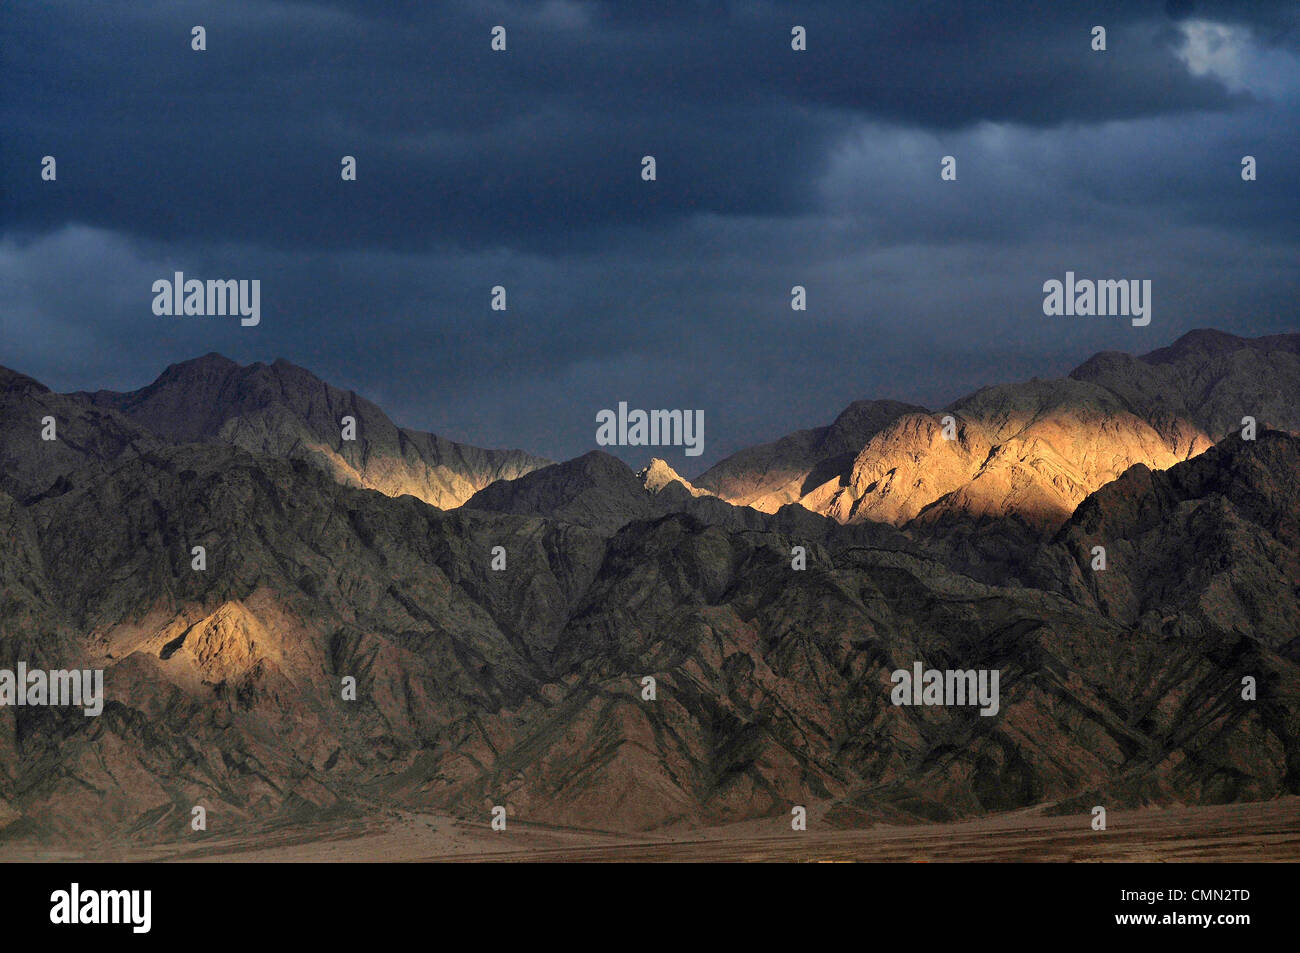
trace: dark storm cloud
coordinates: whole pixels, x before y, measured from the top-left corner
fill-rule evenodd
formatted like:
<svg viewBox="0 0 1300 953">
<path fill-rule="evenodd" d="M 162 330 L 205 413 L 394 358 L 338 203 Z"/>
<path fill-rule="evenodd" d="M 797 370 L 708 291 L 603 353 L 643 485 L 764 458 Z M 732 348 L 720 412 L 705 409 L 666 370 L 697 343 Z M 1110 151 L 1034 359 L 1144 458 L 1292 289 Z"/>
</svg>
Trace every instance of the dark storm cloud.
<svg viewBox="0 0 1300 953">
<path fill-rule="evenodd" d="M 42 230 L 74 221 L 164 240 L 249 241 L 289 247 L 418 248 L 442 242 L 493 247 L 602 246 L 612 226 L 659 226 L 702 211 L 748 215 L 793 215 L 809 209 L 827 149 L 856 118 L 956 130 L 984 120 L 1042 126 L 1243 107 L 1250 96 L 1189 72 L 1174 54 L 1170 21 L 1158 6 L 1141 4 L 945 3 L 812 3 L 791 11 L 767 4 L 553 3 L 539 4 L 327 4 L 251 2 L 127 6 L 91 3 L 28 7 L 7 23 L 5 124 L 11 144 L 0 165 L 9 226 Z M 58 189 L 44 188 L 30 170 L 48 152 L 63 165 Z M 1275 33 L 1284 21 L 1280 5 L 1258 5 L 1251 17 Z M 657 156 L 661 182 L 647 190 L 638 177 L 642 154 Z M 509 53 L 493 55 L 487 32 L 498 21 L 511 29 Z M 788 31 L 795 20 L 809 28 L 810 51 L 792 55 Z M 355 154 L 360 169 L 356 186 L 339 187 L 339 159 Z M 1107 24 L 1110 50 L 1099 57 L 1088 46 L 1091 23 Z M 190 51 L 189 28 L 199 22 L 208 30 L 208 52 Z"/>
<path fill-rule="evenodd" d="M 592 450 L 595 410 L 617 404 L 706 410 L 706 456 L 665 455 L 689 476 L 732 449 L 828 421 L 852 399 L 882 396 L 939 406 L 984 383 L 1064 372 L 1098 349 L 1148 351 L 1199 325 L 1252 335 L 1294 328 L 1300 230 L 1300 75 L 1296 3 L 1087 2 L 588 3 L 228 2 L 57 3 L 19 7 L 0 22 L 0 361 L 64 390 L 143 386 L 167 364 L 216 349 L 244 363 L 282 356 L 375 400 L 401 422 L 486 446 L 518 446 L 559 459 Z M 1153 326 L 1043 319 L 1040 284 L 1066 270 L 1154 280 Z M 150 283 L 176 269 L 192 276 L 260 278 L 264 321 L 254 330 L 220 319 L 160 319 L 150 312 Z M 488 288 L 508 287 L 510 311 L 489 311 Z M 489 51 L 493 24 L 509 27 L 509 53 Z M 809 28 L 809 52 L 789 50 L 791 24 Z M 959 181 L 939 181 L 939 157 L 958 157 Z M 341 155 L 358 157 L 359 181 L 339 181 Z M 1257 154 L 1260 181 L 1241 182 L 1239 160 Z M 1092 24 L 1108 27 L 1108 52 L 1088 49 Z M 43 154 L 59 158 L 58 182 L 39 181 Z M 807 285 L 809 312 L 790 312 L 789 291 Z M 641 182 L 640 157 L 657 156 L 659 181 Z M 208 28 L 208 52 L 189 49 L 193 24 Z"/>
</svg>

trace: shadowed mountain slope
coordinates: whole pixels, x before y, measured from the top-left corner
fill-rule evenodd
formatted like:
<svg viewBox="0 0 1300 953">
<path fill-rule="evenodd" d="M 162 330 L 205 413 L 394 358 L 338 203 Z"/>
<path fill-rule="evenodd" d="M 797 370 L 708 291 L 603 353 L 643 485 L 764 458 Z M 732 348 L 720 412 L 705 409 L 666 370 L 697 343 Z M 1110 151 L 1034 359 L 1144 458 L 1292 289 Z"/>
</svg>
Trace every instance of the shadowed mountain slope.
<svg viewBox="0 0 1300 953">
<path fill-rule="evenodd" d="M 1160 473 L 1137 465 L 1087 498 L 1061 530 L 1046 559 L 1036 566 L 1036 582 L 1068 591 L 1079 602 L 1093 604 L 1106 615 L 1126 625 L 1148 624 L 1172 633 L 1210 628 L 1244 634 L 1293 658 L 1300 647 L 1300 615 L 1296 615 L 1300 563 L 1300 442 L 1288 435 L 1266 430 L 1252 442 L 1233 436 L 1185 464 Z M 1095 546 L 1106 549 L 1106 571 L 1091 570 Z"/>
<path fill-rule="evenodd" d="M 733 506 L 688 485 L 660 460 L 637 473 L 617 458 L 603 451 L 593 451 L 573 460 L 538 469 L 518 479 L 498 481 L 467 500 L 464 508 L 543 517 L 570 522 L 610 535 L 631 521 L 652 519 L 674 512 L 688 512 L 709 523 L 735 528 L 761 528 L 769 524 L 765 515 L 749 508 Z"/>
<path fill-rule="evenodd" d="M 160 446 L 162 441 L 114 410 L 94 406 L 73 397 L 56 394 L 31 378 L 0 366 L 0 491 L 21 498 L 47 491 L 68 473 L 90 465 L 107 465 L 123 456 L 133 456 Z M 53 418 L 53 440 L 42 439 L 47 430 L 48 418 Z"/>
<path fill-rule="evenodd" d="M 269 365 L 259 362 L 245 367 L 215 354 L 171 366 L 151 385 L 128 394 L 105 391 L 69 396 L 86 399 L 95 406 L 116 410 L 167 441 L 220 442 L 278 456 L 308 459 L 342 482 L 395 496 L 409 494 L 440 508 L 454 508 L 494 480 L 515 478 L 549 462 L 520 451 L 486 450 L 454 442 L 432 434 L 397 427 L 377 406 L 352 392 L 332 387 L 301 368 L 280 359 Z M 356 419 L 355 441 L 342 439 L 342 420 L 346 415 Z"/>
</svg>

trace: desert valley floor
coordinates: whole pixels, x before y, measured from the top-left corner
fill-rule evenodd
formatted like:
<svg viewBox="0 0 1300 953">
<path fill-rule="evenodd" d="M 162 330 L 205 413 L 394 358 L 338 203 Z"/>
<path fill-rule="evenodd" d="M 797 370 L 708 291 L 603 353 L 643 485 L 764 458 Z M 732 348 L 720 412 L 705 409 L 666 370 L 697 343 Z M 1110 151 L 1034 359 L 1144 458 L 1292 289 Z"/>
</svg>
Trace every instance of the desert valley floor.
<svg viewBox="0 0 1300 953">
<path fill-rule="evenodd" d="M 412 862 L 435 861 L 491 862 L 666 861 L 713 862 L 887 862 L 900 863 L 977 862 L 1290 862 L 1300 855 L 1300 796 L 1264 802 L 1112 812 L 1105 832 L 1091 830 L 1087 815 L 1047 816 L 1040 807 L 953 824 L 889 825 L 857 830 L 816 831 L 816 812 L 810 812 L 810 831 L 794 833 L 780 816 L 710 828 L 639 836 L 516 824 L 504 832 L 446 816 L 400 812 L 340 823 L 270 829 L 232 837 L 215 836 L 149 848 L 127 845 L 82 851 L 11 845 L 0 848 L 0 861 L 319 862 Z"/>
</svg>

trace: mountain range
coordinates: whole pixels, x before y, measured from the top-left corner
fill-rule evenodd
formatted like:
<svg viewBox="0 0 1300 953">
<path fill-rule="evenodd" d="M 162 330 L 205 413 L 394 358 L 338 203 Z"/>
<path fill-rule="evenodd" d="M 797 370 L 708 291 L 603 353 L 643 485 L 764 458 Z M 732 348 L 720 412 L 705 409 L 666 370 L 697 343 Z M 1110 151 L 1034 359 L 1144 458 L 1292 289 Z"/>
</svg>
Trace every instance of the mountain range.
<svg viewBox="0 0 1300 953">
<path fill-rule="evenodd" d="M 861 401 L 850 406 L 829 427 L 800 433 L 728 457 L 697 478 L 694 484 L 730 502 L 772 512 L 791 501 L 844 523 L 869 520 L 900 525 L 1015 516 L 1050 536 L 1089 494 L 1137 464 L 1163 470 L 1200 453 L 1242 426 L 1242 417 L 1252 416 L 1258 427 L 1300 431 L 1300 334 L 1250 340 L 1212 331 L 1191 332 L 1171 346 L 1138 358 L 1115 352 L 1097 354 L 1064 379 L 989 386 L 936 412 L 886 401 Z M 956 439 L 944 440 L 941 423 L 944 415 L 952 416 Z"/>
<path fill-rule="evenodd" d="M 600 450 L 558 464 L 518 451 L 481 450 L 396 426 L 374 405 L 284 361 L 243 367 L 214 354 L 173 366 L 142 391 L 56 394 L 22 373 L 0 372 L 0 668 L 104 668 L 107 700 L 99 718 L 58 707 L 0 707 L 0 840 L 185 839 L 193 805 L 205 806 L 212 830 L 417 807 L 485 819 L 494 804 L 523 821 L 605 830 L 644 830 L 783 816 L 801 804 L 824 826 L 947 820 L 1030 806 L 1086 816 L 1092 805 L 1203 804 L 1300 794 L 1300 334 L 1248 339 L 1202 330 L 1148 355 L 1098 354 L 1063 379 L 991 386 L 936 411 L 891 401 L 855 401 L 829 424 L 734 454 L 690 481 L 657 459 L 638 472 Z M 890 673 L 920 661 L 928 668 L 998 670 L 1002 700 L 993 718 L 963 707 L 893 705 Z M 355 418 L 356 441 L 341 439 L 342 417 Z M 56 421 L 57 440 L 40 439 L 46 417 Z"/>
</svg>

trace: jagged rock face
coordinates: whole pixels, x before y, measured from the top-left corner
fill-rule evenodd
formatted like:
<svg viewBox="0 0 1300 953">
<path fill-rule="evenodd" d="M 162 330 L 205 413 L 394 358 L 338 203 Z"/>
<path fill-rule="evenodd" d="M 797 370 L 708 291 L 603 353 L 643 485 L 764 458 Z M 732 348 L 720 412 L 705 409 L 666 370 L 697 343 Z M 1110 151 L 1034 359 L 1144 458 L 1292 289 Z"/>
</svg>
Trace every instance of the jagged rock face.
<svg viewBox="0 0 1300 953">
<path fill-rule="evenodd" d="M 719 462 L 694 481 L 695 486 L 708 491 L 733 504 L 749 506 L 763 512 L 774 512 L 784 505 L 801 501 L 813 490 L 842 473 L 869 439 L 892 422 L 909 413 L 927 413 L 924 407 L 885 400 L 863 400 L 850 405 L 830 426 L 801 431 L 771 443 L 743 450 Z"/>
<path fill-rule="evenodd" d="M 1300 576 L 1300 513 L 1294 503 L 1300 496 L 1300 442 L 1278 432 L 1264 431 L 1254 443 L 1232 436 L 1186 465 L 1159 473 L 1138 465 L 1085 500 L 1032 569 L 1038 583 L 1068 591 L 1074 598 L 1127 625 L 1146 625 L 1168 632 L 1210 628 L 1249 634 L 1256 642 L 1294 656 L 1300 641 L 1300 616 L 1296 616 L 1296 589 Z M 1106 570 L 1092 570 L 1096 546 L 1105 549 Z"/>
<path fill-rule="evenodd" d="M 334 388 L 303 369 L 282 360 L 243 367 L 217 354 L 171 366 L 152 385 L 131 393 L 98 392 L 79 396 L 95 406 L 116 409 L 152 432 L 170 441 L 216 441 L 277 456 L 306 459 L 323 468 L 339 481 L 396 496 L 408 494 L 440 508 L 454 508 L 497 479 L 514 479 L 549 462 L 523 452 L 485 450 L 395 426 L 377 406 L 349 391 Z M 355 440 L 343 440 L 341 419 L 348 415 L 356 420 Z"/>
<path fill-rule="evenodd" d="M 949 517 L 980 518 L 1016 515 L 1043 532 L 1055 531 L 1087 494 L 1138 463 L 1164 470 L 1211 445 L 1202 433 L 1173 425 L 1163 434 L 1125 408 L 1118 398 L 1104 389 L 1073 380 L 1001 386 L 983 390 L 948 409 L 955 420 L 955 440 L 944 439 L 939 415 L 907 416 L 872 438 L 855 459 L 846 487 L 836 487 L 821 509 L 841 522 L 869 520 L 897 525 L 938 523 Z"/>
<path fill-rule="evenodd" d="M 852 453 L 813 465 L 806 432 L 729 458 L 696 481 L 730 502 L 748 501 L 757 489 L 779 484 L 786 489 L 753 505 L 766 508 L 777 498 L 844 522 L 878 520 L 940 537 L 966 537 L 991 523 L 1013 521 L 1041 539 L 1055 532 L 1086 496 L 1136 464 L 1160 471 L 1202 452 L 1227 433 L 1240 428 L 1243 415 L 1254 416 L 1260 425 L 1300 431 L 1300 416 L 1292 396 L 1300 390 L 1300 334 L 1248 340 L 1213 332 L 1192 332 L 1173 345 L 1140 358 L 1110 353 L 1095 356 L 1065 379 L 988 387 L 932 414 L 921 409 L 900 412 L 874 429 Z M 806 477 L 796 484 L 787 478 L 799 468 L 772 448 L 804 456 Z M 946 413 L 956 418 L 956 440 L 945 439 L 940 424 Z"/>
<path fill-rule="evenodd" d="M 1188 421 L 1217 441 L 1241 428 L 1243 415 L 1255 417 L 1258 427 L 1300 432 L 1300 412 L 1294 396 L 1300 391 L 1300 333 L 1245 340 L 1216 330 L 1192 331 L 1170 346 L 1138 358 L 1110 351 L 1095 356 L 1071 373 L 1071 378 L 1101 385 L 1154 421 L 1163 415 Z"/>
<path fill-rule="evenodd" d="M 56 394 L 34 379 L 0 367 L 0 490 L 20 499 L 47 491 L 63 477 L 75 470 L 91 465 L 106 465 L 124 455 L 131 456 L 146 452 L 160 445 L 160 441 L 123 416 L 109 409 L 97 407 L 71 397 Z M 46 418 L 54 417 L 54 440 L 43 440 Z"/>
<path fill-rule="evenodd" d="M 678 484 L 692 496 L 700 496 L 711 495 L 709 491 L 697 488 L 678 474 L 671 466 L 661 459 L 653 458 L 646 467 L 637 473 L 638 478 L 645 489 L 652 494 L 657 494 L 674 484 Z"/>
</svg>

